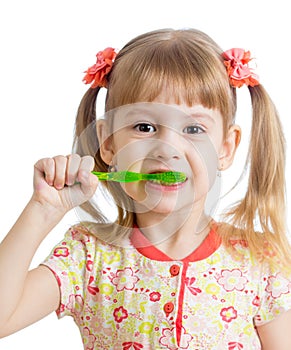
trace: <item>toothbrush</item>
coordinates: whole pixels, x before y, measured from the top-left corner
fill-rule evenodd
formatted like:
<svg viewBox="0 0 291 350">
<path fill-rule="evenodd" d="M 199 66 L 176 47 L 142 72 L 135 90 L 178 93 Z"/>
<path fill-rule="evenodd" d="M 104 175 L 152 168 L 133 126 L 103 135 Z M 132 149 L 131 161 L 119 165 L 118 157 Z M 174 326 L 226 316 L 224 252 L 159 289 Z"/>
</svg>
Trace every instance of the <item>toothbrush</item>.
<svg viewBox="0 0 291 350">
<path fill-rule="evenodd" d="M 100 172 L 92 171 L 93 174 L 97 176 L 99 180 L 104 181 L 108 181 L 123 182 L 123 183 L 139 181 L 154 180 L 172 184 L 174 183 L 183 182 L 186 180 L 186 174 L 179 172 L 172 172 L 172 171 L 157 173 L 146 174 L 127 171 L 109 172 Z"/>
</svg>

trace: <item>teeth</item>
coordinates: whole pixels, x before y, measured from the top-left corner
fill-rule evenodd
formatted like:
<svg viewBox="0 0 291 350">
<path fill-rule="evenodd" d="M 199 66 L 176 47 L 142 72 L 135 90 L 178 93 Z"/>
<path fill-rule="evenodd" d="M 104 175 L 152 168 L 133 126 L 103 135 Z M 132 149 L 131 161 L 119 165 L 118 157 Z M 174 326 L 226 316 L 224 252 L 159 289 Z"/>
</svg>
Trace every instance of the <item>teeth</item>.
<svg viewBox="0 0 291 350">
<path fill-rule="evenodd" d="M 158 180 L 150 180 L 150 182 L 158 184 L 165 186 L 169 186 L 178 184 L 180 182 L 175 183 L 171 183 L 165 182 Z"/>
</svg>

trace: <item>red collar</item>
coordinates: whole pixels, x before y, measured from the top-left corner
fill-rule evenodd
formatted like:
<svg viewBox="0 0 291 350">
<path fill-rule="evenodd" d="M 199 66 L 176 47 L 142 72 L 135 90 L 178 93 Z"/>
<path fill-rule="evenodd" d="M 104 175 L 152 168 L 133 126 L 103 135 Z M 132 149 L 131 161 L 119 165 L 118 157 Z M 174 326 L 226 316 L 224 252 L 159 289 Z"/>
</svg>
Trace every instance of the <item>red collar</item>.
<svg viewBox="0 0 291 350">
<path fill-rule="evenodd" d="M 152 244 L 143 234 L 138 227 L 134 227 L 131 234 L 131 242 L 138 252 L 144 256 L 152 260 L 163 261 L 173 261 L 173 259 L 161 251 Z M 219 247 L 221 243 L 221 239 L 216 231 L 217 224 L 213 224 L 209 233 L 200 246 L 187 256 L 187 257 L 181 260 L 184 262 L 193 262 L 205 259 L 215 252 Z"/>
</svg>

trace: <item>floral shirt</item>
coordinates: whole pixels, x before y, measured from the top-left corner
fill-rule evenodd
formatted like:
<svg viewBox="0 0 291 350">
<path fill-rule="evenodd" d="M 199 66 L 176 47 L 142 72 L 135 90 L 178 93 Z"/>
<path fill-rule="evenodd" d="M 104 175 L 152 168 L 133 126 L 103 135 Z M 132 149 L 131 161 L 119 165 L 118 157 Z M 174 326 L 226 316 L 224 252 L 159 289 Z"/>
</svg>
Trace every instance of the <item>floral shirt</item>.
<svg viewBox="0 0 291 350">
<path fill-rule="evenodd" d="M 291 309 L 291 282 L 279 272 L 271 272 L 266 264 L 260 264 L 251 257 L 246 246 L 238 242 L 236 247 L 245 256 L 239 260 L 232 257 L 220 242 L 214 228 L 209 234 L 202 244 L 186 258 L 180 261 L 174 261 L 156 248 L 148 241 L 138 228 L 133 229 L 129 245 L 124 247 L 110 245 L 89 234 L 81 227 L 76 226 L 68 230 L 63 241 L 54 248 L 51 254 L 43 263 L 53 271 L 59 283 L 61 295 L 61 303 L 57 313 L 60 318 L 67 315 L 72 316 L 80 330 L 85 350 L 120 350 L 188 349 L 195 350 L 253 350 L 262 349 L 256 331 L 256 326 L 268 322 L 286 310 Z"/>
</svg>

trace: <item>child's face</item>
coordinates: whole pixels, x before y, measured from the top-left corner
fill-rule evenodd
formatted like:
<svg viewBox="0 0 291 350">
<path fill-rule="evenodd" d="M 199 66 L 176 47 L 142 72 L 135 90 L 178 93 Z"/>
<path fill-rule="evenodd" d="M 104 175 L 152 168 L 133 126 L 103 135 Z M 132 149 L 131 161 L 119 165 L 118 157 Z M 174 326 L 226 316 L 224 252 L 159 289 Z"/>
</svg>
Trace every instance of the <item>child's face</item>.
<svg viewBox="0 0 291 350">
<path fill-rule="evenodd" d="M 171 103 L 165 94 L 161 94 L 153 103 L 138 103 L 121 107 L 115 111 L 113 122 L 113 132 L 109 143 L 101 147 L 101 153 L 105 154 L 106 161 L 115 164 L 118 170 L 126 170 L 145 173 L 150 173 L 166 171 L 180 171 L 185 173 L 187 177 L 186 182 L 169 185 L 145 181 L 122 184 L 123 189 L 134 201 L 137 214 L 148 211 L 168 214 L 174 210 L 181 210 L 190 206 L 203 207 L 206 197 L 216 178 L 217 169 L 221 167 L 221 160 L 224 159 L 224 167 L 229 166 L 224 158 L 230 151 L 230 146 L 223 136 L 223 120 L 219 111 L 208 109 L 199 104 L 190 107 L 185 104 L 179 104 Z"/>
</svg>

